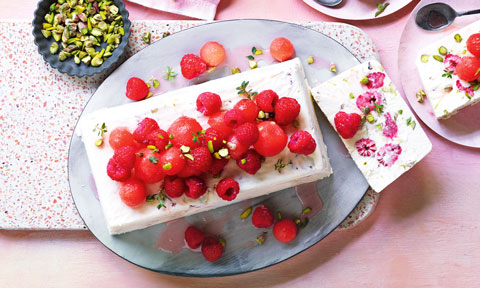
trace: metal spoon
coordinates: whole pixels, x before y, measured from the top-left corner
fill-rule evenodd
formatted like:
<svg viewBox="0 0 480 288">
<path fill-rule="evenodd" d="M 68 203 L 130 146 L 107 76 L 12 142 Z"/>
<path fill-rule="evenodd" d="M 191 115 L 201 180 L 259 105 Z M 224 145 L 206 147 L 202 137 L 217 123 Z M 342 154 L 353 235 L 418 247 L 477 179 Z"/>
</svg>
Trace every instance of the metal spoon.
<svg viewBox="0 0 480 288">
<path fill-rule="evenodd" d="M 331 7 L 339 5 L 344 0 L 314 0 L 318 3 L 325 6 Z"/>
<path fill-rule="evenodd" d="M 416 15 L 415 21 L 418 26 L 423 29 L 429 31 L 435 31 L 443 29 L 451 25 L 456 17 L 467 15 L 476 14 L 480 13 L 480 9 L 462 12 L 456 12 L 453 8 L 446 4 L 438 2 L 427 5 L 419 9 Z"/>
</svg>

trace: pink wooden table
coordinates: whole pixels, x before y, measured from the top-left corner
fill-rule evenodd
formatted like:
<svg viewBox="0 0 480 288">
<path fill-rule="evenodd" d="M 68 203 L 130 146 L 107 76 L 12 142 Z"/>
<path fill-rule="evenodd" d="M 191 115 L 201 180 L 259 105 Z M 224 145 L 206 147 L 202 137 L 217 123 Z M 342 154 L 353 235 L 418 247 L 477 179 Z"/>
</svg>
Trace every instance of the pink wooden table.
<svg viewBox="0 0 480 288">
<path fill-rule="evenodd" d="M 480 279 L 480 225 L 478 219 L 480 196 L 480 150 L 469 149 L 448 142 L 426 129 L 434 147 L 430 155 L 383 192 L 375 213 L 357 227 L 346 231 L 336 232 L 304 253 L 278 265 L 257 272 L 231 277 L 211 279 L 198 279 L 174 277 L 154 273 L 137 267 L 121 259 L 109 251 L 87 231 L 69 232 L 24 232 L 0 231 L 0 287 L 204 287 L 264 287 L 268 286 L 293 287 L 477 287 Z M 289 21 L 337 21 L 312 9 L 299 0 L 222 0 L 217 15 L 216 19 L 249 18 L 268 18 Z M 410 12 L 418 2 L 417 0 L 398 12 L 385 18 L 364 22 L 346 21 L 365 30 L 372 38 L 376 44 L 385 67 L 397 86 L 401 86 L 397 68 L 397 50 L 401 32 Z M 31 19 L 36 5 L 36 0 L 13 1 L 9 0 L 0 0 L 0 19 Z M 146 9 L 140 6 L 127 3 L 132 19 L 183 19 L 187 18 Z"/>
</svg>

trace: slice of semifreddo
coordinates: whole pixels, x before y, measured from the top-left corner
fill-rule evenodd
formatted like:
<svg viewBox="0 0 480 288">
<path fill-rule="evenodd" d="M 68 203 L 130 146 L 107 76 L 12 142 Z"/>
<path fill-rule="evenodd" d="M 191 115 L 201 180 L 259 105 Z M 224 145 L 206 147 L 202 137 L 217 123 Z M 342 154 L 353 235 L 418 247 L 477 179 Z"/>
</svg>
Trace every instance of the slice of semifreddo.
<svg viewBox="0 0 480 288">
<path fill-rule="evenodd" d="M 467 48 L 467 40 L 470 35 L 480 32 L 480 21 L 477 21 L 459 30 L 454 32 L 443 38 L 420 50 L 415 61 L 427 98 L 437 119 L 446 119 L 457 113 L 459 110 L 477 103 L 480 101 L 480 83 L 478 79 L 473 81 L 467 82 L 460 79 L 456 72 L 456 67 L 463 57 L 472 57 Z"/>
<path fill-rule="evenodd" d="M 340 135 L 353 160 L 366 178 L 371 187 L 377 192 L 381 191 L 405 172 L 411 168 L 431 151 L 432 147 L 431 143 L 390 79 L 385 73 L 381 64 L 376 61 L 369 61 L 354 67 L 312 89 L 312 94 L 315 100 L 332 125 Z"/>
<path fill-rule="evenodd" d="M 146 100 L 106 109 L 102 109 L 93 113 L 83 116 L 80 126 L 80 131 L 85 147 L 105 218 L 111 234 L 118 234 L 127 232 L 223 206 L 302 184 L 319 180 L 331 174 L 331 169 L 321 131 L 318 124 L 310 96 L 310 92 L 301 63 L 297 58 L 289 61 L 249 71 L 158 95 Z M 165 130 L 180 116 L 186 116 L 196 119 L 204 129 L 208 129 L 208 118 L 196 110 L 196 102 L 198 95 L 204 92 L 211 92 L 220 95 L 222 102 L 222 110 L 232 109 L 237 102 L 247 97 L 239 94 L 236 88 L 248 81 L 248 90 L 258 92 L 269 89 L 273 90 L 281 97 L 290 97 L 297 100 L 301 108 L 294 127 L 285 128 L 285 133 L 289 136 L 296 131 L 304 130 L 310 132 L 317 144 L 315 151 L 309 155 L 294 154 L 286 147 L 278 154 L 273 157 L 267 157 L 255 175 L 248 174 L 238 167 L 235 160 L 230 160 L 219 178 L 206 177 L 207 192 L 197 200 L 184 196 L 164 200 L 165 207 L 158 208 L 158 202 L 147 203 L 139 208 L 133 209 L 125 205 L 118 196 L 121 183 L 114 181 L 107 175 L 105 167 L 115 151 L 108 145 L 109 132 L 118 127 L 127 127 L 132 133 L 140 121 L 146 117 L 156 120 L 160 127 Z M 217 183 L 224 177 L 231 177 L 239 183 L 240 191 L 234 201 L 226 201 L 220 198 L 215 191 Z M 97 125 L 101 126 L 104 122 L 107 131 L 103 147 L 98 148 L 95 144 L 99 133 L 91 131 Z M 147 193 L 161 193 L 162 183 L 147 185 Z"/>
</svg>

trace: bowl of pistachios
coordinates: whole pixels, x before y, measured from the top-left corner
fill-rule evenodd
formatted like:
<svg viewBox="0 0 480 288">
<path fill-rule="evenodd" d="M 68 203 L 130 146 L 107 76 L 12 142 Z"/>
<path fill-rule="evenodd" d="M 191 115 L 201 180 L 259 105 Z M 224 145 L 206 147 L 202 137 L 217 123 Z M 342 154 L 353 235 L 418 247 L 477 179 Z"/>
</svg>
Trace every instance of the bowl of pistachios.
<svg viewBox="0 0 480 288">
<path fill-rule="evenodd" d="M 33 27 L 34 41 L 45 61 L 52 67 L 71 76 L 88 76 L 115 68 L 124 59 L 125 51 L 130 33 L 131 22 L 127 19 L 129 15 L 122 0 L 41 0 L 34 14 Z"/>
</svg>

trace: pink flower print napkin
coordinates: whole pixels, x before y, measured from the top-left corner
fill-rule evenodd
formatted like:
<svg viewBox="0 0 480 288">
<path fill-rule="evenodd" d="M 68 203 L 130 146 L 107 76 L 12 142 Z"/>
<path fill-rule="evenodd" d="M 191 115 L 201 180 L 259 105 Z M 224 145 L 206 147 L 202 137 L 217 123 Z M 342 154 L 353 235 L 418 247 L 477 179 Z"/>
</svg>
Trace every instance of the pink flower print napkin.
<svg viewBox="0 0 480 288">
<path fill-rule="evenodd" d="M 221 0 L 128 0 L 131 2 L 147 7 L 176 14 L 178 14 L 200 19 L 207 20 L 213 20 L 215 16 L 217 7 L 220 1 Z"/>
</svg>

